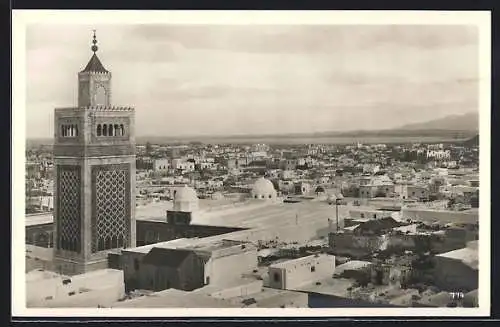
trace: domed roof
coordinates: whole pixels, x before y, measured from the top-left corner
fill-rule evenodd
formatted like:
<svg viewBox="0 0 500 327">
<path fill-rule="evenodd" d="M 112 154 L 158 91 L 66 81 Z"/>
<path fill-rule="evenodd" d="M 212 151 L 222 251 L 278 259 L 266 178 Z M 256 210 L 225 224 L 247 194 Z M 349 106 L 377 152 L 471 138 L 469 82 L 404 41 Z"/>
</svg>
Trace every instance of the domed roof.
<svg viewBox="0 0 500 327">
<path fill-rule="evenodd" d="M 274 186 L 272 182 L 268 180 L 263 177 L 257 179 L 252 188 L 252 193 L 255 194 L 272 194 L 276 192 L 274 188 Z"/>
<path fill-rule="evenodd" d="M 180 188 L 175 191 L 174 196 L 174 201 L 183 202 L 198 202 L 198 197 L 195 190 L 192 188 L 185 185 L 186 186 Z"/>
</svg>

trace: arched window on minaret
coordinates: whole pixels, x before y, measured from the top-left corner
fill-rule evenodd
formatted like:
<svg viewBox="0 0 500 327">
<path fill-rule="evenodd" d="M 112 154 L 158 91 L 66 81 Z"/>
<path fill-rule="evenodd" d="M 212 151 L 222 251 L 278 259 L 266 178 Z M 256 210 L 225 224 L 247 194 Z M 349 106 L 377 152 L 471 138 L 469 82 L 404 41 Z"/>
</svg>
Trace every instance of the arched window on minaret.
<svg viewBox="0 0 500 327">
<path fill-rule="evenodd" d="M 75 136 L 78 136 L 78 125 L 73 126 L 75 127 Z"/>
<path fill-rule="evenodd" d="M 116 124 L 114 126 L 114 134 L 115 136 L 119 136 L 120 135 L 119 126 L 120 125 Z"/>
<path fill-rule="evenodd" d="M 120 124 L 120 132 L 121 136 L 124 136 L 125 135 L 124 126 L 123 124 Z"/>
<path fill-rule="evenodd" d="M 114 136 L 113 125 L 111 124 L 109 124 L 108 128 L 108 132 L 109 136 Z"/>
<path fill-rule="evenodd" d="M 97 136 L 101 136 L 102 130 L 101 124 L 98 124 L 97 127 Z"/>
<path fill-rule="evenodd" d="M 64 137 L 65 135 L 65 125 L 61 125 L 61 136 Z"/>
<path fill-rule="evenodd" d="M 74 125 L 70 124 L 72 125 L 69 125 L 69 136 L 72 137 L 74 136 Z"/>
<path fill-rule="evenodd" d="M 102 133 L 103 136 L 108 136 L 107 129 L 107 125 L 105 124 L 103 124 L 103 128 Z"/>
</svg>

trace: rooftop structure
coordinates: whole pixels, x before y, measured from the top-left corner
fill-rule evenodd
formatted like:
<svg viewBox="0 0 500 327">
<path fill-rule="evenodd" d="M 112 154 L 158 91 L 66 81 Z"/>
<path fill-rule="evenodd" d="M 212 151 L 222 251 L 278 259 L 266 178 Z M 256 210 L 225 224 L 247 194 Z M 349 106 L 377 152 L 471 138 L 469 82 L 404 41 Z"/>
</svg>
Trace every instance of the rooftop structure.
<svg viewBox="0 0 500 327">
<path fill-rule="evenodd" d="M 27 276 L 26 294 L 28 307 L 95 307 L 108 305 L 123 297 L 125 293 L 123 278 L 123 271 L 111 269 L 102 269 L 87 273 L 70 277 L 40 270 L 36 270 L 28 273 Z"/>
<path fill-rule="evenodd" d="M 135 298 L 128 300 L 113 303 L 110 307 L 117 308 L 224 308 L 239 307 L 236 305 L 232 304 L 228 301 L 211 297 L 207 295 L 199 294 L 173 289 L 168 289 L 166 290 Z"/>
<path fill-rule="evenodd" d="M 323 279 L 327 277 L 332 277 L 335 269 L 335 256 L 324 254 L 317 254 L 292 260 L 289 260 L 273 264 L 269 266 L 269 286 L 278 289 L 292 289 L 304 284 Z"/>
</svg>

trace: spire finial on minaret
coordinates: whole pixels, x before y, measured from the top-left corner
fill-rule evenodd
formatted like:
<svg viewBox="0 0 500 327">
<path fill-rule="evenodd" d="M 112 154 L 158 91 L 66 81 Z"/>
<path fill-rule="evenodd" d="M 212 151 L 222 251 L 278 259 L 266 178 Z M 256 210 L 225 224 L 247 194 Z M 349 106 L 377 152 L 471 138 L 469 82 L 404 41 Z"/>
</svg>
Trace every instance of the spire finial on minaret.
<svg viewBox="0 0 500 327">
<path fill-rule="evenodd" d="M 98 49 L 97 44 L 96 35 L 96 31 L 94 28 L 93 33 L 93 38 L 92 42 L 93 44 L 91 48 L 91 49 L 94 53 L 95 55 L 95 51 L 96 53 Z"/>
</svg>

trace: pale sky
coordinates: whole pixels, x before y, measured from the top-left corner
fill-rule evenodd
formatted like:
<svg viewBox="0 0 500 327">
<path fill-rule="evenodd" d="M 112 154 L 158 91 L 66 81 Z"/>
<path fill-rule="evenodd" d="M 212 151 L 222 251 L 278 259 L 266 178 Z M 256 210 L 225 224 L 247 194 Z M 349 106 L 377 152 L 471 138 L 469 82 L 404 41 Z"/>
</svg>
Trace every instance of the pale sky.
<svg viewBox="0 0 500 327">
<path fill-rule="evenodd" d="M 90 49 L 92 29 L 97 29 L 98 55 L 105 68 L 112 72 L 112 101 L 114 105 L 132 106 L 136 107 L 136 136 L 183 136 L 187 135 L 268 134 L 391 128 L 451 115 L 478 111 L 478 32 L 475 26 L 347 26 L 335 25 L 313 26 L 286 26 L 130 25 L 94 26 L 34 25 L 27 28 L 27 84 L 26 95 L 27 137 L 53 137 L 53 108 L 74 106 L 77 102 L 77 73 L 84 68 L 92 54 Z"/>
</svg>

